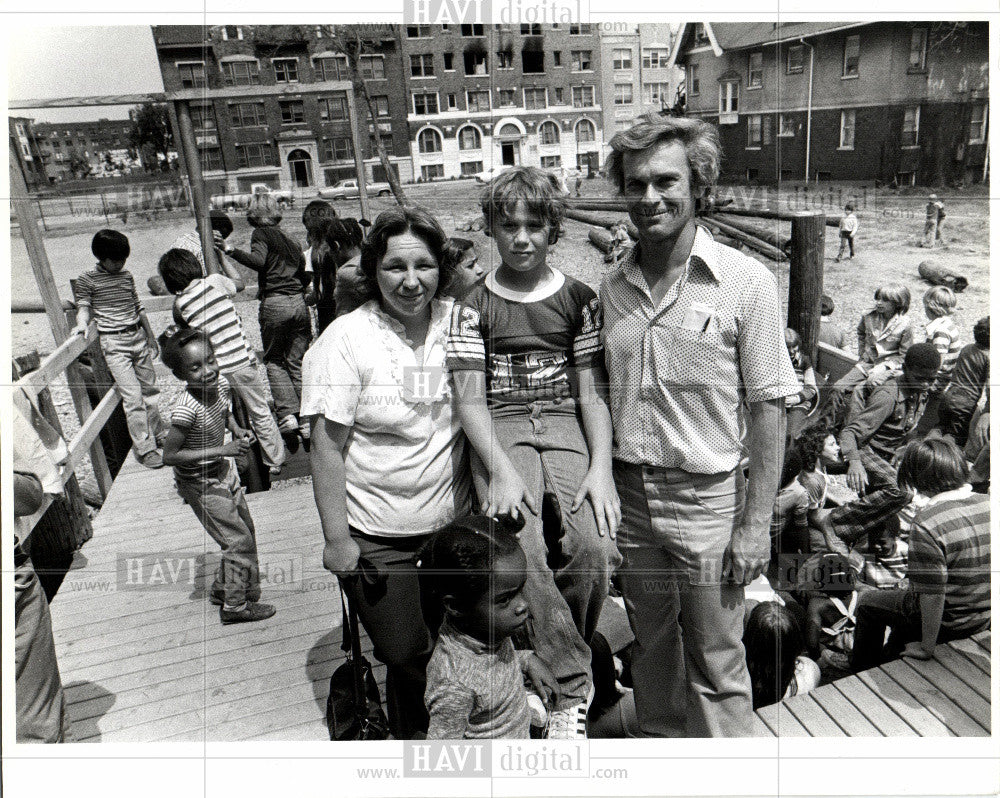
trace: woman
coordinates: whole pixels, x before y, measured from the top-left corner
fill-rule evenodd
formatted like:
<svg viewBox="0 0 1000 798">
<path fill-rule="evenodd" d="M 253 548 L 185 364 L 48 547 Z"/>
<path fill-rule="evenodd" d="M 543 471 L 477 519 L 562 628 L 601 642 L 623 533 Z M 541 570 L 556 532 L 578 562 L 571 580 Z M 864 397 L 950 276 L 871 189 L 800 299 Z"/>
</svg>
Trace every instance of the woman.
<svg viewBox="0 0 1000 798">
<path fill-rule="evenodd" d="M 300 434 L 308 440 L 308 425 L 298 423 L 302 376 L 302 359 L 311 339 L 311 324 L 303 295 L 309 283 L 303 254 L 298 244 L 282 232 L 279 226 L 282 216 L 275 199 L 263 193 L 252 198 L 247 213 L 247 220 L 253 229 L 250 252 L 226 246 L 226 251 L 233 259 L 258 273 L 259 320 L 264 351 L 263 355 L 281 432 L 285 437 Z"/>
<path fill-rule="evenodd" d="M 444 370 L 445 342 L 452 301 L 442 298 L 442 289 L 448 282 L 444 232 L 427 211 L 417 208 L 398 208 L 381 213 L 363 247 L 359 271 L 372 298 L 353 312 L 335 319 L 305 356 L 302 415 L 312 417 L 312 466 L 315 497 L 325 535 L 323 565 L 342 580 L 374 645 L 375 656 L 387 665 L 386 698 L 390 728 L 396 739 L 407 739 L 427 729 L 428 718 L 423 703 L 426 665 L 434 645 L 422 615 L 414 556 L 429 534 L 469 510 L 470 482 L 464 444 Z"/>
</svg>

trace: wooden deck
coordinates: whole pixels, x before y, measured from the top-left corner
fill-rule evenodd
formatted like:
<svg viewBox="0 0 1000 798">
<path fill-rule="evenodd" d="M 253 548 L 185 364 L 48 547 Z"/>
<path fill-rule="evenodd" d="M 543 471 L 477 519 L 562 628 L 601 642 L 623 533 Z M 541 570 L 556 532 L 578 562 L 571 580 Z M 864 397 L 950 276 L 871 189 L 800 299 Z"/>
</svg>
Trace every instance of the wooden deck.
<svg viewBox="0 0 1000 798">
<path fill-rule="evenodd" d="M 210 584 L 220 551 L 173 490 L 171 469 L 146 470 L 130 458 L 116 479 L 106 503 L 94 525 L 94 536 L 78 554 L 51 608 L 57 652 L 76 740 L 93 742 L 281 740 L 323 740 L 325 703 L 330 674 L 341 661 L 341 610 L 336 580 L 320 567 L 322 535 L 308 479 L 281 483 L 269 492 L 247 496 L 257 529 L 265 601 L 276 604 L 277 616 L 261 623 L 223 627 L 205 595 L 206 573 Z M 939 647 L 935 661 L 897 661 L 757 712 L 757 733 L 762 736 L 989 736 L 990 724 L 990 665 L 989 634 Z M 385 668 L 378 664 L 374 674 L 382 683 Z"/>
</svg>

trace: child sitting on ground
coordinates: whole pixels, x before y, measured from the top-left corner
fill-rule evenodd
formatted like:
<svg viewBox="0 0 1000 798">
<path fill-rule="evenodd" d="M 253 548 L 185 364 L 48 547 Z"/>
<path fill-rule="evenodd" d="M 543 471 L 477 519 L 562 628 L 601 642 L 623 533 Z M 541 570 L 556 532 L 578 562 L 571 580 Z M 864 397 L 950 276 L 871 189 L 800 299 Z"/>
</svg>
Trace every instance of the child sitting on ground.
<svg viewBox="0 0 1000 798">
<path fill-rule="evenodd" d="M 927 340 L 932 343 L 941 355 L 941 364 L 936 382 L 931 389 L 932 393 L 940 393 L 948 384 L 953 369 L 963 345 L 960 331 L 952 317 L 957 301 L 955 294 L 950 288 L 943 286 L 934 286 L 925 293 L 923 298 L 925 314 L 929 321 L 925 328 Z"/>
<path fill-rule="evenodd" d="M 511 636 L 524 627 L 528 619 L 528 605 L 522 594 L 526 580 L 527 562 L 514 534 L 491 518 L 477 516 L 458 519 L 432 535 L 419 554 L 418 573 L 425 616 L 443 615 L 436 644 L 427 666 L 425 700 L 429 715 L 428 739 L 450 739 L 529 738 L 531 719 L 525 675 L 538 693 L 557 700 L 560 687 L 548 667 L 530 650 L 515 651 Z"/>
<path fill-rule="evenodd" d="M 821 313 L 819 339 L 821 343 L 825 343 L 839 349 L 846 349 L 847 345 L 846 341 L 847 336 L 832 318 L 835 308 L 834 300 L 829 295 L 823 294 L 821 300 Z"/>
<path fill-rule="evenodd" d="M 753 706 L 755 710 L 775 703 L 781 699 L 810 692 L 820 684 L 820 667 L 805 655 L 806 646 L 803 628 L 803 619 L 789 607 L 777 601 L 763 601 L 751 611 L 744 631 L 743 640 L 752 689 Z"/>
<path fill-rule="evenodd" d="M 989 372 L 990 317 L 984 317 L 977 322 L 973 329 L 974 342 L 962 348 L 954 365 L 949 383 L 943 394 L 939 410 L 938 426 L 947 434 L 952 436 L 960 448 L 965 446 L 970 434 L 970 425 L 988 381 Z"/>
<path fill-rule="evenodd" d="M 808 414 L 814 409 L 818 394 L 816 377 L 811 360 L 801 349 L 801 338 L 795 330 L 786 327 L 784 335 L 786 345 L 795 373 L 799 389 L 798 393 L 785 397 L 787 436 L 790 441 L 796 437 L 804 425 Z"/>
<path fill-rule="evenodd" d="M 896 515 L 890 515 L 882 527 L 869 532 L 866 546 L 859 551 L 864 558 L 864 565 L 860 580 L 864 583 L 881 590 L 899 587 L 906 578 L 907 570 L 908 543 L 901 538 L 900 518 Z"/>
<path fill-rule="evenodd" d="M 92 239 L 92 253 L 97 259 L 97 268 L 81 275 L 75 282 L 74 290 L 78 311 L 77 324 L 71 333 L 85 335 L 92 318 L 96 322 L 101 348 L 121 399 L 136 459 L 148 468 L 160 468 L 164 464 L 159 448 L 167 431 L 158 410 L 156 379 L 153 362 L 158 353 L 155 335 L 136 291 L 132 274 L 123 268 L 131 250 L 127 237 L 118 231 L 107 229 L 98 231 Z"/>
<path fill-rule="evenodd" d="M 222 548 L 222 561 L 209 595 L 210 603 L 220 605 L 220 619 L 223 625 L 264 620 L 275 614 L 274 606 L 260 603 L 259 567 L 254 525 L 234 466 L 228 458 L 246 454 L 252 441 L 251 434 L 236 425 L 231 416 L 229 383 L 220 373 L 211 344 L 205 333 L 192 327 L 162 334 L 160 339 L 163 361 L 186 386 L 172 414 L 171 425 L 164 444 L 163 462 L 174 467 L 175 484 L 180 497 L 190 505 L 208 533 Z M 233 433 L 233 440 L 227 444 L 224 439 L 226 427 Z"/>
</svg>

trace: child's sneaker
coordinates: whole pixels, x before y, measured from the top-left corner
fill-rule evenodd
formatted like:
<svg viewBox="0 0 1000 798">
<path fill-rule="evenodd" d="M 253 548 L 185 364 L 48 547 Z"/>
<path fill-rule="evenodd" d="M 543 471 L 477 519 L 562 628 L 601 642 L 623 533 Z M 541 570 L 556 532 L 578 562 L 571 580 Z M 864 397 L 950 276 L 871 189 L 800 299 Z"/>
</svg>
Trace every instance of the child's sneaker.
<svg viewBox="0 0 1000 798">
<path fill-rule="evenodd" d="M 587 732 L 586 734 L 588 709 L 586 702 L 580 702 L 564 709 L 556 709 L 549 712 L 547 739 L 587 739 Z"/>
<path fill-rule="evenodd" d="M 151 469 L 157 469 L 163 467 L 164 463 L 162 457 L 162 453 L 158 450 L 152 450 L 142 455 L 136 454 L 136 459 L 144 466 Z"/>
<path fill-rule="evenodd" d="M 231 610 L 227 610 L 224 606 L 220 610 L 220 620 L 223 625 L 260 621 L 272 617 L 276 612 L 275 607 L 268 604 L 247 602 L 241 609 Z"/>
</svg>

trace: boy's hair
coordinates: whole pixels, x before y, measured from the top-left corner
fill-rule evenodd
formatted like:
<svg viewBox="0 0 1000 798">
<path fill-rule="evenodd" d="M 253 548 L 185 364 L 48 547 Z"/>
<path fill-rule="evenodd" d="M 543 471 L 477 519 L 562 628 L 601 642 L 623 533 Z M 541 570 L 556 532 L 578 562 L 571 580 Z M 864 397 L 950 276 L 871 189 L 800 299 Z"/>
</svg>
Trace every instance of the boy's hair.
<svg viewBox="0 0 1000 798">
<path fill-rule="evenodd" d="M 252 197 L 249 203 L 247 211 L 247 222 L 255 227 L 275 226 L 282 220 L 282 214 L 276 199 L 271 194 L 257 194 Z"/>
<path fill-rule="evenodd" d="M 786 328 L 784 331 L 784 340 L 786 344 L 786 347 L 801 347 L 801 339 L 798 333 L 793 328 Z"/>
<path fill-rule="evenodd" d="M 903 451 L 897 475 L 897 484 L 904 489 L 914 489 L 925 495 L 930 496 L 960 487 L 969 481 L 969 469 L 962 452 L 954 442 L 946 438 L 932 437 L 924 440 L 911 442 Z"/>
<path fill-rule="evenodd" d="M 990 321 L 989 317 L 984 317 L 977 321 L 973 328 L 973 336 L 975 343 L 982 348 L 989 349 L 990 341 Z"/>
<path fill-rule="evenodd" d="M 93 255 L 100 261 L 106 260 L 119 261 L 126 261 L 130 254 L 130 247 L 128 238 L 118 231 L 109 229 L 101 229 L 93 236 L 91 248 Z"/>
<path fill-rule="evenodd" d="M 835 309 L 835 304 L 833 299 L 829 295 L 823 294 L 821 298 L 821 316 L 829 316 L 833 314 Z"/>
<path fill-rule="evenodd" d="M 793 448 L 797 449 L 801 456 L 803 464 L 802 470 L 809 471 L 814 469 L 824 447 L 826 439 L 833 433 L 825 424 L 820 423 L 803 429 L 793 443 Z"/>
<path fill-rule="evenodd" d="M 905 285 L 897 284 L 888 284 L 879 287 L 875 293 L 875 299 L 890 302 L 896 307 L 896 312 L 900 314 L 904 314 L 908 312 L 911 300 L 911 295 L 909 290 Z"/>
<path fill-rule="evenodd" d="M 797 477 L 799 483 L 803 486 L 814 503 L 822 502 L 826 489 L 826 481 L 820 472 L 802 470 Z"/>
<path fill-rule="evenodd" d="M 337 214 L 331 203 L 324 200 L 313 200 L 308 203 L 303 211 L 302 222 L 307 232 L 307 239 L 311 241 L 321 239 L 326 235 L 330 221 L 336 218 Z"/>
<path fill-rule="evenodd" d="M 924 305 L 927 311 L 928 315 L 935 319 L 952 314 L 957 303 L 957 299 L 953 290 L 945 286 L 933 286 L 925 292 L 923 299 Z"/>
<path fill-rule="evenodd" d="M 613 152 L 609 155 L 606 166 L 609 179 L 620 193 L 624 193 L 624 156 L 626 152 L 641 152 L 662 141 L 678 141 L 684 146 L 691 174 L 691 187 L 694 195 L 698 196 L 716 184 L 720 170 L 722 151 L 717 128 L 713 125 L 695 117 L 664 117 L 657 113 L 649 113 L 638 118 L 632 127 L 616 134 L 610 142 Z"/>
<path fill-rule="evenodd" d="M 854 203 L 850 202 L 849 202 L 845 204 L 845 211 L 849 213 L 855 211 L 855 207 Z"/>
<path fill-rule="evenodd" d="M 478 515 L 457 519 L 433 534 L 420 550 L 417 563 L 418 575 L 422 598 L 440 603 L 445 596 L 450 596 L 460 610 L 467 610 L 488 592 L 493 563 L 497 558 L 519 551 L 520 547 L 513 529 L 502 520 Z"/>
<path fill-rule="evenodd" d="M 178 248 L 174 248 L 167 251 L 160 259 L 158 263 L 158 270 L 168 291 L 173 294 L 177 294 L 187 288 L 192 281 L 199 279 L 203 276 L 202 268 L 196 256 L 188 250 Z"/>
<path fill-rule="evenodd" d="M 747 664 L 751 679 L 753 704 L 754 709 L 774 704 L 783 697 L 795 674 L 795 662 L 806 646 L 802 625 L 798 617 L 787 607 L 775 601 L 766 601 L 758 604 L 750 613 L 743 636 Z"/>
<path fill-rule="evenodd" d="M 911 371 L 912 369 L 935 370 L 940 368 L 941 362 L 941 356 L 937 349 L 932 343 L 926 342 L 912 345 L 907 351 L 903 361 L 903 367 L 905 371 Z"/>
<path fill-rule="evenodd" d="M 565 210 L 565 203 L 557 182 L 552 175 L 536 167 L 523 166 L 509 169 L 494 177 L 481 194 L 480 203 L 484 218 L 488 227 L 512 215 L 518 202 L 523 202 L 528 213 L 543 220 L 549 227 L 554 239 L 558 235 Z"/>
<path fill-rule="evenodd" d="M 228 237 L 232 233 L 234 228 L 232 220 L 225 211 L 216 209 L 210 211 L 210 225 L 212 230 L 219 232 L 224 239 Z"/>
<path fill-rule="evenodd" d="M 194 340 L 202 343 L 211 349 L 210 339 L 201 329 L 189 327 L 170 328 L 158 337 L 161 359 L 178 379 L 183 379 L 180 373 L 183 363 L 182 353 L 184 348 Z"/>
</svg>

